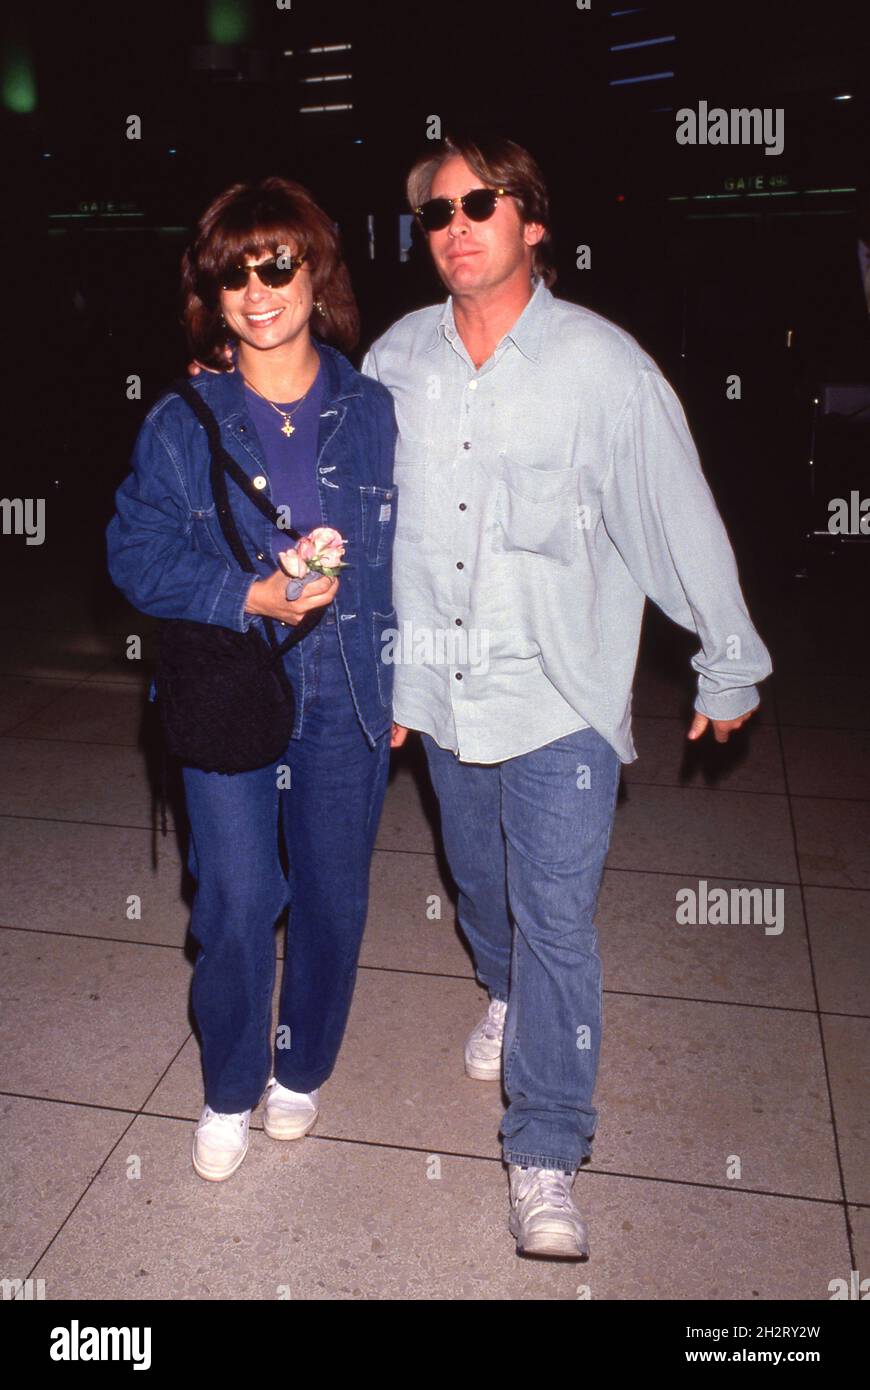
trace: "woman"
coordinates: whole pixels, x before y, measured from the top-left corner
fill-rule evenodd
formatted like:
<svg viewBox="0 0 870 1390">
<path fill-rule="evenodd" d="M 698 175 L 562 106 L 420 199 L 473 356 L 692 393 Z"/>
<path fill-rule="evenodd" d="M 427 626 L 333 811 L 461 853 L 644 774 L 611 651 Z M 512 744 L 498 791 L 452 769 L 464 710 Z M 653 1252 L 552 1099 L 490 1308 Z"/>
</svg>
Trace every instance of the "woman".
<svg viewBox="0 0 870 1390">
<path fill-rule="evenodd" d="M 220 442 L 298 533 L 331 526 L 346 540 L 346 571 L 290 588 L 276 557 L 292 548 L 287 531 L 271 524 L 233 482 L 228 483 L 233 515 L 258 577 L 243 571 L 223 535 L 211 490 L 207 434 L 179 394 L 166 394 L 151 410 L 136 441 L 132 472 L 118 490 L 108 540 L 111 577 L 132 604 L 149 615 L 215 624 L 240 632 L 271 618 L 289 629 L 323 608 L 322 618 L 282 659 L 296 697 L 294 727 L 285 752 L 270 766 L 232 774 L 182 767 L 191 834 L 190 866 L 197 883 L 191 928 L 201 948 L 193 974 L 192 1003 L 201 1035 L 206 1104 L 194 1137 L 193 1164 L 200 1177 L 216 1181 L 230 1177 L 246 1156 L 250 1114 L 265 1091 L 265 1132 L 279 1140 L 302 1137 L 316 1122 L 320 1088 L 332 1072 L 346 1026 L 367 908 L 369 868 L 387 780 L 391 721 L 392 667 L 381 660 L 383 631 L 395 625 L 390 576 L 397 501 L 392 475 L 396 423 L 387 389 L 356 372 L 341 352 L 357 342 L 358 314 L 332 222 L 300 185 L 271 177 L 256 185 L 235 185 L 215 199 L 202 216 L 183 266 L 184 321 L 191 354 L 213 370 L 197 376 L 194 387 L 219 422 Z M 274 923 L 288 901 L 291 905 L 274 1052 L 269 1024 L 275 971 Z M 282 869 L 278 835 L 284 836 L 288 873 Z"/>
</svg>

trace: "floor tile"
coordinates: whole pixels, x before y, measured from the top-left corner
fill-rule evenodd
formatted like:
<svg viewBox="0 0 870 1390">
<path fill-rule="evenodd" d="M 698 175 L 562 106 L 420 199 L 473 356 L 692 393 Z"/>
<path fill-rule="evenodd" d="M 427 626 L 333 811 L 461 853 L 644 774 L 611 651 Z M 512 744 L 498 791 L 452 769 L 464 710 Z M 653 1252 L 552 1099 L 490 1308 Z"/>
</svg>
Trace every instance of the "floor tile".
<svg viewBox="0 0 870 1390">
<path fill-rule="evenodd" d="M 734 1180 L 734 1186 L 831 1199 L 841 1197 L 818 1026 L 815 1016 L 785 1011 L 606 995 L 604 1037 L 596 1103 L 600 1115 L 593 1160 L 602 1168 L 639 1175 L 718 1184 Z M 736 1155 L 743 1171 L 739 1180 L 728 1177 L 728 1164 Z"/>
<path fill-rule="evenodd" d="M 5 929 L 0 932 L 0 971 L 4 1045 L 0 1057 L 0 1090 L 32 1096 L 114 1107 L 140 1107 L 191 1031 L 187 1011 L 191 969 L 179 951 Z"/>
<path fill-rule="evenodd" d="M 0 1265 L 6 1278 L 25 1278 L 61 1226 L 131 1120 L 130 1114 L 4 1095 L 0 1097 L 0 1123 L 2 1127 L 3 1159 L 0 1169 Z M 46 1299 L 55 1296 L 46 1288 Z"/>
<path fill-rule="evenodd" d="M 0 924 L 34 931 L 51 931 L 183 947 L 190 916 L 190 906 L 181 894 L 184 878 L 178 844 L 172 831 L 165 837 L 147 830 L 10 818 L 0 823 Z M 139 897 L 139 916 L 127 917 L 137 906 L 128 902 L 131 895 Z"/>
<path fill-rule="evenodd" d="M 750 882 L 797 882 L 797 873 L 787 799 L 736 792 L 629 785 L 625 799 L 618 807 L 608 861 L 610 867 L 710 877 L 740 877 Z"/>
<path fill-rule="evenodd" d="M 741 925 L 677 924 L 677 894 L 689 886 L 700 895 L 699 879 L 607 869 L 596 915 L 607 991 L 674 996 L 801 1009 L 815 1009 L 815 999 L 799 889 L 721 879 L 706 879 L 708 894 L 720 888 L 730 893 L 744 885 L 769 895 L 751 900 L 767 911 L 768 926 L 782 904 L 782 933 L 768 932 L 757 914 Z"/>
<path fill-rule="evenodd" d="M 0 740 L 0 755 L 4 773 L 0 790 L 0 814 L 69 821 L 82 821 L 147 828 L 159 823 L 156 806 L 159 768 L 153 767 L 154 784 L 149 784 L 143 752 L 137 749 L 7 737 Z"/>
<path fill-rule="evenodd" d="M 870 803 L 802 797 L 791 801 L 802 879 L 805 884 L 870 890 Z"/>
<path fill-rule="evenodd" d="M 472 976 L 473 970 L 470 955 L 461 938 L 456 924 L 454 903 L 435 856 L 421 853 L 409 854 L 380 849 L 375 853 L 372 864 L 369 912 L 360 960 L 365 966 L 451 975 Z"/>
<path fill-rule="evenodd" d="M 870 1015 L 870 893 L 835 889 L 806 888 L 804 894 L 820 1008 L 825 1011 Z"/>
<path fill-rule="evenodd" d="M 634 738 L 639 757 L 637 761 L 624 767 L 623 776 L 627 783 L 678 785 L 720 788 L 733 791 L 785 793 L 785 786 L 778 732 L 775 727 L 761 726 L 738 732 L 724 745 L 716 744 L 709 729 L 702 740 L 690 744 L 686 736 L 689 725 L 682 720 L 635 718 L 633 722 Z"/>
<path fill-rule="evenodd" d="M 69 692 L 75 689 L 75 682 L 61 679 L 34 679 L 18 676 L 0 676 L 0 734 L 8 733 L 46 708 L 56 706 L 69 698 Z"/>
<path fill-rule="evenodd" d="M 147 704 L 147 691 L 134 683 L 103 682 L 95 679 L 83 682 L 63 698 L 19 724 L 15 731 L 16 737 L 88 743 L 137 746 L 143 736 L 149 736 L 156 746 L 160 731 Z"/>
<path fill-rule="evenodd" d="M 782 734 L 789 790 L 793 796 L 807 796 L 863 799 L 870 802 L 870 730 L 852 730 L 784 728 Z"/>
</svg>

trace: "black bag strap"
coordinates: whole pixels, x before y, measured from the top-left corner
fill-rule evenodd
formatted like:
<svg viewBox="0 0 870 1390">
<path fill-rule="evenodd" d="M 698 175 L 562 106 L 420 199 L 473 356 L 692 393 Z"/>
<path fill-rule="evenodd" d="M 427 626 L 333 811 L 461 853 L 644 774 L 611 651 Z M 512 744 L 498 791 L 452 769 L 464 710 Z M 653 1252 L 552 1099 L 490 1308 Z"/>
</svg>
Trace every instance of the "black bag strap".
<svg viewBox="0 0 870 1390">
<path fill-rule="evenodd" d="M 249 477 L 223 445 L 217 419 L 190 382 L 179 378 L 170 388 L 190 406 L 205 430 L 210 447 L 210 480 L 220 525 L 228 545 L 236 561 L 246 573 L 256 574 L 256 570 L 245 549 L 231 509 L 226 484 L 227 473 L 249 499 L 273 525 L 278 526 L 280 515 L 272 503 L 254 488 Z M 272 619 L 266 617 L 262 619 L 274 660 L 280 657 L 310 631 L 321 619 L 325 610 L 321 608 L 312 612 L 296 626 L 290 636 L 279 644 L 275 633 Z M 301 539 L 301 533 L 290 527 L 281 527 L 282 531 L 296 541 Z"/>
<path fill-rule="evenodd" d="M 272 503 L 257 490 L 244 470 L 225 448 L 220 437 L 220 430 L 216 417 L 189 381 L 180 378 L 171 388 L 184 399 L 196 415 L 206 432 L 210 446 L 212 461 L 212 479 L 214 483 L 214 467 L 218 465 L 222 474 L 227 473 L 248 498 L 269 521 L 278 527 L 280 518 L 279 513 Z M 227 501 L 224 511 L 219 508 L 219 517 L 223 526 L 225 520 L 233 518 Z M 301 534 L 292 527 L 282 527 L 293 540 L 301 540 Z M 219 489 L 225 493 L 225 484 L 222 478 Z M 227 536 L 235 554 L 236 548 Z M 235 530 L 235 522 L 231 520 L 232 529 Z"/>
</svg>

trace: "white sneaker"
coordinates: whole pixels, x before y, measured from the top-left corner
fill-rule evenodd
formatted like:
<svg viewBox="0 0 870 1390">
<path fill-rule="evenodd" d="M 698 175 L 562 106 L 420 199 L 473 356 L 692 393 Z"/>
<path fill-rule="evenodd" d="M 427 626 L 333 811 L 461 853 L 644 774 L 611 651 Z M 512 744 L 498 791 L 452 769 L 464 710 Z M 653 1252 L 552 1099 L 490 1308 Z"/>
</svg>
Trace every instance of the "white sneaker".
<svg viewBox="0 0 870 1390">
<path fill-rule="evenodd" d="M 231 1176 L 241 1164 L 247 1152 L 249 1141 L 248 1132 L 251 1109 L 235 1114 L 216 1113 L 207 1105 L 203 1111 L 194 1136 L 192 1157 L 194 1169 L 200 1177 L 212 1181 L 221 1181 Z"/>
<path fill-rule="evenodd" d="M 507 1005 L 505 1001 L 491 999 L 487 1014 L 472 1032 L 467 1040 L 464 1053 L 466 1074 L 473 1079 L 495 1081 L 500 1079 L 503 1038 Z"/>
<path fill-rule="evenodd" d="M 310 1093 L 298 1093 L 282 1086 L 273 1076 L 267 1085 L 264 1119 L 265 1132 L 273 1139 L 288 1140 L 301 1138 L 311 1130 L 319 1114 L 319 1088 Z"/>
<path fill-rule="evenodd" d="M 572 1198 L 571 1189 L 575 1175 L 537 1167 L 524 1168 L 510 1163 L 509 1174 L 511 1209 L 509 1228 L 517 1243 L 517 1254 L 574 1259 L 586 1258 L 589 1253 L 587 1228 Z"/>
</svg>

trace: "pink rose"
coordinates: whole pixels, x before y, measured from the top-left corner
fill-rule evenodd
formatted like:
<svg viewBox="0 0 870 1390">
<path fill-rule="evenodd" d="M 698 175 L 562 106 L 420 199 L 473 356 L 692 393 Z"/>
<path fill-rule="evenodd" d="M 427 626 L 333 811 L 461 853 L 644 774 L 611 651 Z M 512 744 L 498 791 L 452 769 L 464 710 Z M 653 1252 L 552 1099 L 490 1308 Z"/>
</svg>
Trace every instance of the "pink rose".
<svg viewBox="0 0 870 1390">
<path fill-rule="evenodd" d="M 319 563 L 328 568 L 332 568 L 340 564 L 344 551 L 344 545 L 335 547 L 329 547 L 321 551 L 317 557 Z"/>
<path fill-rule="evenodd" d="M 318 525 L 308 534 L 306 539 L 312 540 L 319 551 L 336 546 L 345 546 L 345 539 L 329 525 Z"/>
<path fill-rule="evenodd" d="M 303 578 L 309 571 L 309 567 L 297 550 L 288 550 L 279 555 L 280 564 L 287 574 L 294 578 Z"/>
<path fill-rule="evenodd" d="M 296 552 L 303 560 L 307 561 L 313 559 L 317 552 L 317 547 L 311 537 L 306 536 L 299 541 L 296 548 Z"/>
</svg>

